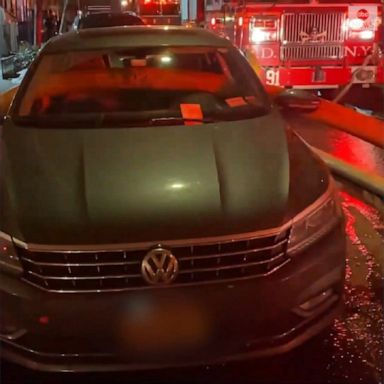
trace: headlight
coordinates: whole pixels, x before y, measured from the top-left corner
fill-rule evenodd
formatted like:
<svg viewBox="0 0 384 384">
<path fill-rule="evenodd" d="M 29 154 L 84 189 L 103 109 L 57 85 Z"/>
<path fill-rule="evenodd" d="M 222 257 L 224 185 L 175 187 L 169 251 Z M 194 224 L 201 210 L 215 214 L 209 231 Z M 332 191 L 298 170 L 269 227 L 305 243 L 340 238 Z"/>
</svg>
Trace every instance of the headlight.
<svg viewBox="0 0 384 384">
<path fill-rule="evenodd" d="M 372 30 L 365 30 L 361 31 L 351 31 L 349 35 L 349 39 L 352 40 L 370 40 L 374 39 L 375 35 L 375 32 Z"/>
<path fill-rule="evenodd" d="M 365 40 L 372 40 L 374 38 L 375 34 L 372 30 L 364 30 L 366 31 L 361 31 L 359 34 L 360 39 Z"/>
<path fill-rule="evenodd" d="M 16 253 L 11 237 L 7 235 L 0 231 L 0 270 L 11 273 L 16 274 L 22 274 L 22 267 L 19 259 Z"/>
<path fill-rule="evenodd" d="M 294 254 L 306 248 L 330 231 L 340 220 L 342 214 L 340 206 L 333 193 L 329 198 L 324 201 L 320 206 L 304 216 L 299 215 L 297 219 L 294 219 L 289 240 L 288 251 L 290 254 Z"/>
<path fill-rule="evenodd" d="M 251 18 L 249 26 L 249 38 L 251 43 L 259 43 L 277 41 L 278 37 L 278 19 L 273 16 L 255 16 Z"/>
<path fill-rule="evenodd" d="M 360 31 L 364 26 L 364 21 L 362 19 L 356 18 L 354 18 L 349 20 L 349 28 L 355 31 Z"/>
<path fill-rule="evenodd" d="M 266 31 L 258 28 L 254 28 L 252 31 L 251 38 L 252 42 L 256 43 L 272 41 L 276 41 L 277 37 L 277 32 L 273 31 Z"/>
</svg>

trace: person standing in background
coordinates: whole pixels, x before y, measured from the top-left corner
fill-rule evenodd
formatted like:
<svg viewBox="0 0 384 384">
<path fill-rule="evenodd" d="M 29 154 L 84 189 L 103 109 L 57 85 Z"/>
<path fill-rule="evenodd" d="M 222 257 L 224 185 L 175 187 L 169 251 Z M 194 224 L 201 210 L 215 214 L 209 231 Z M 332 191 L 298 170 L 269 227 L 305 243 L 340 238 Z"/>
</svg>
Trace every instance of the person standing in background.
<svg viewBox="0 0 384 384">
<path fill-rule="evenodd" d="M 51 8 L 47 11 L 44 11 L 44 38 L 44 42 L 48 41 L 51 37 L 55 36 L 58 32 L 58 20 L 56 15 Z"/>
</svg>

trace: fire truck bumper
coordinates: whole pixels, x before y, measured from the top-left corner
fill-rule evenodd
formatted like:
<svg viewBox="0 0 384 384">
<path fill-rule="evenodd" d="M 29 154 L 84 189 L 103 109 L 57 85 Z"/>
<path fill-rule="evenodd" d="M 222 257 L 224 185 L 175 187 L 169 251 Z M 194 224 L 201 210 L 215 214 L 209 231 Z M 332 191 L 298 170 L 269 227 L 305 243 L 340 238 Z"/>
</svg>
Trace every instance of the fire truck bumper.
<svg viewBox="0 0 384 384">
<path fill-rule="evenodd" d="M 348 67 L 326 66 L 309 66 L 307 67 L 289 67 L 263 68 L 259 75 L 265 84 L 285 87 L 319 89 L 330 88 L 335 88 L 349 84 L 351 82 L 354 84 L 384 84 L 384 66 L 352 66 Z"/>
</svg>

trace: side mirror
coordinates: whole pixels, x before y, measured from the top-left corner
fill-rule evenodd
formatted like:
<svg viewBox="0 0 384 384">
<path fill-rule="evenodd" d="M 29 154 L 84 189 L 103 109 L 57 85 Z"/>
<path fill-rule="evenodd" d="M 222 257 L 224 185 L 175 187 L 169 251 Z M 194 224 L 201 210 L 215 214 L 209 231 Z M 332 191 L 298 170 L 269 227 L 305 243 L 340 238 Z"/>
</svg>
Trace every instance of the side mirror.
<svg viewBox="0 0 384 384">
<path fill-rule="evenodd" d="M 321 101 L 320 98 L 306 91 L 302 90 L 293 89 L 289 89 L 284 91 L 277 96 L 275 100 L 276 104 L 281 107 L 287 112 L 291 111 L 296 112 L 312 112 L 316 110 L 319 106 Z"/>
</svg>

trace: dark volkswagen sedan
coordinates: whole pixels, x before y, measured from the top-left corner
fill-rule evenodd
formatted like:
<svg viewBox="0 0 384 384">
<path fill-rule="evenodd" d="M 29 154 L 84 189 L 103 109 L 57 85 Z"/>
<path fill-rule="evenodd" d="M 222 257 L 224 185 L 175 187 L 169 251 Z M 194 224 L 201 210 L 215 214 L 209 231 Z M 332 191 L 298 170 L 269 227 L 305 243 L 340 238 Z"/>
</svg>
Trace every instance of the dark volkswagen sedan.
<svg viewBox="0 0 384 384">
<path fill-rule="evenodd" d="M 63 35 L 48 42 L 28 72 L 5 119 L 1 134 L 1 181 L 0 284 L 2 357 L 28 367 L 56 371 L 123 370 L 211 363 L 282 353 L 294 348 L 330 325 L 340 308 L 344 273 L 345 247 L 342 216 L 334 185 L 327 168 L 286 125 L 242 54 L 227 41 L 200 29 L 134 27 L 79 31 Z"/>
<path fill-rule="evenodd" d="M 138 16 L 134 13 L 130 12 L 101 12 L 99 13 L 91 13 L 87 15 L 76 18 L 73 24 L 73 29 L 77 30 L 81 29 L 115 27 L 145 25 L 144 21 Z"/>
</svg>

